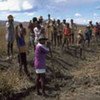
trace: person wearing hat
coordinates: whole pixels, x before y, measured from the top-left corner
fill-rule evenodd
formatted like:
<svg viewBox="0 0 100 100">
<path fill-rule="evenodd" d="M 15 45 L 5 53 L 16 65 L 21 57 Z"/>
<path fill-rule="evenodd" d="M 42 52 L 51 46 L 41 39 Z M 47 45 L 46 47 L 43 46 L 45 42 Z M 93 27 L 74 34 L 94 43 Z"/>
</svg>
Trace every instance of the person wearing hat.
<svg viewBox="0 0 100 100">
<path fill-rule="evenodd" d="M 47 41 L 47 47 L 46 44 L 47 38 L 42 34 L 41 34 L 38 39 L 38 44 L 36 46 L 35 52 L 34 63 L 36 74 L 36 84 L 37 94 L 40 95 L 41 94 L 40 91 L 40 86 L 42 89 L 42 94 L 45 95 L 45 80 L 46 66 L 46 55 L 48 54 L 50 45 Z"/>
<path fill-rule="evenodd" d="M 7 30 L 6 34 L 7 48 L 7 60 L 11 58 L 12 58 L 13 54 L 13 45 L 15 37 L 14 28 L 14 22 L 13 17 L 14 16 L 10 15 L 6 18 L 8 18 L 8 21 L 6 23 L 6 30 Z"/>
</svg>

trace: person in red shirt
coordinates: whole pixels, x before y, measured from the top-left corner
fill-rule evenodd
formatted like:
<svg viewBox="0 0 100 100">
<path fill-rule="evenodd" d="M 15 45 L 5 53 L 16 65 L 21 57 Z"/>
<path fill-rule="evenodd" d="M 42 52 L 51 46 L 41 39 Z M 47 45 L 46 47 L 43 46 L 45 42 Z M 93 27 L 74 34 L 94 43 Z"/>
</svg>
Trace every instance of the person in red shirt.
<svg viewBox="0 0 100 100">
<path fill-rule="evenodd" d="M 71 39 L 71 30 L 69 26 L 69 22 L 68 24 L 67 22 L 63 30 L 64 35 L 63 33 L 64 37 L 63 35 L 64 39 L 63 37 L 64 40 L 62 45 L 62 49 L 66 43 L 67 41 L 67 48 L 69 48 L 69 46 Z"/>
</svg>

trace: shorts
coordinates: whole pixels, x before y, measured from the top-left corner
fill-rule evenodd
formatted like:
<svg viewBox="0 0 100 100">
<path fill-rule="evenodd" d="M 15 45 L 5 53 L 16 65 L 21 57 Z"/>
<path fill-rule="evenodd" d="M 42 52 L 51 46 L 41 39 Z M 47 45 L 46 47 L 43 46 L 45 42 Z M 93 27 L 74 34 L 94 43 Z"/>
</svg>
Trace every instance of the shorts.
<svg viewBox="0 0 100 100">
<path fill-rule="evenodd" d="M 36 69 L 36 73 L 39 74 L 45 73 L 46 71 L 46 69 Z"/>
</svg>

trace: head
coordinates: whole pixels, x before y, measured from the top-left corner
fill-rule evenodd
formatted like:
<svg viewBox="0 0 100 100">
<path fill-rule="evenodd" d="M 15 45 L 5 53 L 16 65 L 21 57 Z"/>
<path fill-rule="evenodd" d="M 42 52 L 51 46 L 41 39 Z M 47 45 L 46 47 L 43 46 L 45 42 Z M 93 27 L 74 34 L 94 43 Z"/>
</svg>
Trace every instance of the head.
<svg viewBox="0 0 100 100">
<path fill-rule="evenodd" d="M 58 18 L 57 23 L 60 24 L 60 20 Z"/>
<path fill-rule="evenodd" d="M 66 20 L 64 19 L 63 18 L 63 23 L 66 24 Z"/>
<path fill-rule="evenodd" d="M 92 21 L 89 21 L 90 26 L 92 23 Z"/>
<path fill-rule="evenodd" d="M 71 19 L 70 22 L 73 23 L 74 23 L 73 19 Z"/>
<path fill-rule="evenodd" d="M 7 17 L 9 22 L 13 22 L 14 20 L 12 15 L 8 15 L 8 17 Z"/>
<path fill-rule="evenodd" d="M 22 23 L 19 23 L 19 27 L 22 28 L 23 28 L 23 27 Z"/>
<path fill-rule="evenodd" d="M 38 21 L 41 23 L 43 23 L 43 18 L 44 17 L 40 16 Z"/>
<path fill-rule="evenodd" d="M 33 17 L 33 23 L 37 22 L 37 18 L 35 17 Z"/>
<path fill-rule="evenodd" d="M 44 43 L 48 40 L 47 39 L 44 35 L 45 34 L 41 34 L 39 37 L 38 41 L 40 42 L 38 43 L 44 44 L 46 44 Z"/>
<path fill-rule="evenodd" d="M 50 14 L 48 14 L 48 19 L 50 19 Z"/>
<path fill-rule="evenodd" d="M 97 27 L 99 24 L 97 21 L 96 23 Z"/>
</svg>

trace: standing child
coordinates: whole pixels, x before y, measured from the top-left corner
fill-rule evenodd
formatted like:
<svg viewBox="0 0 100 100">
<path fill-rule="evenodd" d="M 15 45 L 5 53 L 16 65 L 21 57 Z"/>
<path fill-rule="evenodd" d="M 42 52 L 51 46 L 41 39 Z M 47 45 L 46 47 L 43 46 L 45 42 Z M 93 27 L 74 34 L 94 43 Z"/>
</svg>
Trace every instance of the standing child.
<svg viewBox="0 0 100 100">
<path fill-rule="evenodd" d="M 16 36 L 17 44 L 19 52 L 18 56 L 18 60 L 20 67 L 20 73 L 22 73 L 22 66 L 24 66 L 24 70 L 27 76 L 29 76 L 29 73 L 27 67 L 27 62 L 26 53 L 26 49 L 25 38 L 24 40 L 26 33 L 26 31 L 21 22 L 18 27 L 17 25 L 17 29 L 16 30 L 17 32 Z"/>
<path fill-rule="evenodd" d="M 78 50 L 79 48 L 80 53 L 80 57 L 82 57 L 82 53 L 84 46 L 84 37 L 81 29 L 80 31 L 79 29 L 78 34 L 76 38 L 77 48 Z M 77 54 L 77 51 L 76 52 Z"/>
<path fill-rule="evenodd" d="M 38 44 L 36 45 L 35 54 L 34 64 L 35 66 L 36 74 L 37 78 L 36 76 L 36 82 L 37 94 L 40 95 L 41 94 L 40 91 L 40 85 L 42 88 L 42 94 L 45 95 L 45 79 L 46 67 L 46 63 L 45 59 L 46 61 L 46 56 L 49 51 L 50 44 L 47 45 L 47 47 L 45 46 L 47 38 L 44 38 L 46 37 L 42 34 L 40 35 L 38 40 L 39 40 Z"/>
</svg>

